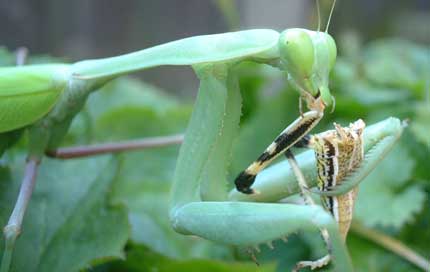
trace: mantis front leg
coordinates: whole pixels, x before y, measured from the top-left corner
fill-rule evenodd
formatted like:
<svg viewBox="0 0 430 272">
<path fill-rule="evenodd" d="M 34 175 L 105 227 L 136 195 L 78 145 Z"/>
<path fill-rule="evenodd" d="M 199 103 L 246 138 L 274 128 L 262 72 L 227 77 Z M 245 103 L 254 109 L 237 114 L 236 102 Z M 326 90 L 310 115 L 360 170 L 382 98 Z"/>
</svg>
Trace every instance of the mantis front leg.
<svg viewBox="0 0 430 272">
<path fill-rule="evenodd" d="M 369 174 L 396 144 L 402 134 L 407 124 L 396 118 L 390 117 L 380 122 L 367 126 L 364 132 L 364 158 L 359 167 L 347 175 L 342 183 L 332 187 L 327 187 L 327 191 L 322 191 L 312 188 L 317 185 L 317 171 L 314 169 L 317 163 L 313 149 L 303 152 L 296 157 L 298 163 L 312 192 L 326 196 L 330 196 L 343 194 L 349 191 L 366 178 Z M 276 202 L 286 197 L 299 191 L 297 180 L 294 174 L 293 174 L 287 161 L 283 161 L 269 167 L 258 174 L 252 187 L 261 193 L 249 195 L 244 194 L 236 190 L 232 190 L 229 195 L 229 199 L 241 201 Z"/>
<path fill-rule="evenodd" d="M 339 230 L 343 241 L 346 236 L 352 216 L 352 209 L 355 199 L 356 189 L 349 190 L 344 193 L 345 188 L 357 186 L 384 157 L 392 149 L 404 130 L 406 124 L 395 118 L 389 118 L 366 128 L 363 132 L 364 125 L 359 120 L 352 128 L 346 129 L 337 126 L 335 131 L 330 131 L 313 136 L 307 139 L 305 144 L 315 150 L 311 150 L 304 152 L 295 158 L 287 153 L 288 161 L 281 162 L 264 170 L 258 175 L 254 186 L 261 194 L 245 195 L 235 190 L 230 192 L 229 200 L 268 202 L 276 202 L 298 191 L 304 195 L 306 204 L 314 204 L 309 195 L 309 191 L 306 187 L 314 185 L 318 182 L 320 192 L 330 212 L 339 224 Z M 319 267 L 330 260 L 330 254 L 316 261 L 305 261 L 298 264 L 297 269 L 304 266 Z M 336 189 L 327 193 L 332 187 L 341 189 L 339 193 Z M 323 239 L 327 241 L 326 237 L 323 233 Z"/>
<path fill-rule="evenodd" d="M 201 82 L 200 90 L 184 143 L 181 148 L 175 173 L 170 214 L 172 225 L 176 231 L 185 234 L 194 234 L 216 242 L 232 245 L 251 247 L 285 237 L 290 233 L 302 229 L 315 231 L 319 228 L 326 228 L 332 238 L 334 262 L 338 271 L 351 271 L 351 266 L 349 258 L 338 232 L 336 223 L 328 213 L 318 206 L 303 206 L 288 204 L 256 203 L 246 203 L 227 201 L 227 194 L 222 185 L 226 180 L 225 173 L 228 165 L 225 158 L 229 157 L 233 139 L 237 132 L 240 113 L 240 93 L 237 87 L 237 80 L 232 73 L 231 67 L 222 67 L 216 66 L 197 69 Z"/>
</svg>

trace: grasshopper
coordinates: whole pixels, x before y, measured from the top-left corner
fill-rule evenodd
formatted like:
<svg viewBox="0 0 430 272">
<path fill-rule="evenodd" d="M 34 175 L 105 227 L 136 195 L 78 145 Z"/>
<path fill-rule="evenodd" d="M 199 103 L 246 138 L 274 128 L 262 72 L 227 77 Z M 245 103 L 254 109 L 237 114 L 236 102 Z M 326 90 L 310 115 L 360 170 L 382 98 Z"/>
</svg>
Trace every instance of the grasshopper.
<svg viewBox="0 0 430 272">
<path fill-rule="evenodd" d="M 363 134 L 365 126 L 364 122 L 360 119 L 349 126 L 349 128 L 344 128 L 337 124 L 334 124 L 336 130 L 330 130 L 307 138 L 303 138 L 299 145 L 303 147 L 307 147 L 312 148 L 315 152 L 317 164 L 317 185 L 319 190 L 323 192 L 343 182 L 348 175 L 359 168 L 364 158 L 364 147 Z M 357 186 L 350 191 L 344 194 L 336 196 L 320 196 L 324 207 L 334 218 L 338 224 L 341 237 L 345 241 L 352 220 L 354 205 L 358 190 Z M 296 175 L 302 195 L 308 205 L 316 205 L 309 194 L 307 185 L 303 175 L 300 170 L 294 157 L 290 151 L 287 151 L 286 156 Z M 321 234 L 328 248 L 329 254 L 315 261 L 302 261 L 297 264 L 294 271 L 307 267 L 313 269 L 327 265 L 330 260 L 330 239 L 326 230 L 322 229 Z"/>
</svg>

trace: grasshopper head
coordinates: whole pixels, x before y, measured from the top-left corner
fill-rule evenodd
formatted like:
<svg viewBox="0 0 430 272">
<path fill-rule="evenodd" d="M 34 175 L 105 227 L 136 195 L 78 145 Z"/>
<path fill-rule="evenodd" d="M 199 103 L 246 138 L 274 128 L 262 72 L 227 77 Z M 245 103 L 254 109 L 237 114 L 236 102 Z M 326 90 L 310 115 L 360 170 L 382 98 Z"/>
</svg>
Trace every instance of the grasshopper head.
<svg viewBox="0 0 430 272">
<path fill-rule="evenodd" d="M 281 65 L 289 72 L 289 78 L 300 91 L 304 97 L 311 97 L 315 98 L 320 97 L 326 106 L 331 104 L 333 99 L 328 86 L 328 80 L 329 74 L 335 63 L 336 57 L 336 45 L 333 39 L 328 33 L 324 32 L 295 28 L 296 29 L 288 29 L 281 33 L 278 45 L 280 53 Z"/>
</svg>

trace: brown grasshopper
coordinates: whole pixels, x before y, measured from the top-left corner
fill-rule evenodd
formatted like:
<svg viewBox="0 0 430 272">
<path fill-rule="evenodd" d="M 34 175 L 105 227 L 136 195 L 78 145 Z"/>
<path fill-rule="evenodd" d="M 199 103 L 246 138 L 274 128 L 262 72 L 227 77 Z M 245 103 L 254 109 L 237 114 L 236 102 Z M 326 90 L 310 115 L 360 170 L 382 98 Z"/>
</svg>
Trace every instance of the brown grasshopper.
<svg viewBox="0 0 430 272">
<path fill-rule="evenodd" d="M 317 162 L 317 169 L 318 189 L 324 192 L 342 183 L 346 177 L 359 167 L 364 158 L 363 137 L 363 132 L 366 124 L 360 119 L 346 128 L 334 123 L 335 130 L 331 130 L 304 138 L 299 144 L 299 146 L 305 146 L 314 149 Z M 354 204 L 359 187 L 354 187 L 353 189 L 341 195 L 327 196 L 321 196 L 321 198 L 324 208 L 330 212 L 338 224 L 340 234 L 344 241 L 345 241 L 352 220 Z M 287 150 L 286 155 L 297 178 L 301 192 L 306 204 L 311 205 L 315 204 L 309 193 L 307 184 L 301 171 L 291 152 Z M 331 252 L 330 239 L 326 229 L 321 229 L 322 236 L 327 246 L 329 253 L 325 256 L 315 261 L 302 261 L 298 263 L 293 271 L 298 271 L 300 268 L 309 267 L 313 269 L 327 265 L 331 258 Z"/>
</svg>

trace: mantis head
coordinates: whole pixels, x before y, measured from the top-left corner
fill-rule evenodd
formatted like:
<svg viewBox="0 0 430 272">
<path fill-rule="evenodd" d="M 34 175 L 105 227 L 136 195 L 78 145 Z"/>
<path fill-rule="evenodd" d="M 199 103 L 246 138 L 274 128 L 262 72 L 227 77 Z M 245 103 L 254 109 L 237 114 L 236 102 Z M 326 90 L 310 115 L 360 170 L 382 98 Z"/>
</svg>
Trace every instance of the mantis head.
<svg viewBox="0 0 430 272">
<path fill-rule="evenodd" d="M 305 98 L 308 104 L 320 96 L 324 106 L 332 105 L 334 99 L 330 93 L 328 86 L 328 81 L 329 74 L 335 64 L 337 51 L 335 41 L 327 32 L 313 31 L 303 29 L 295 28 L 293 29 L 288 29 L 281 33 L 278 44 L 280 55 L 281 66 L 286 69 L 289 75 L 289 79 L 299 90 L 301 94 Z"/>
</svg>

